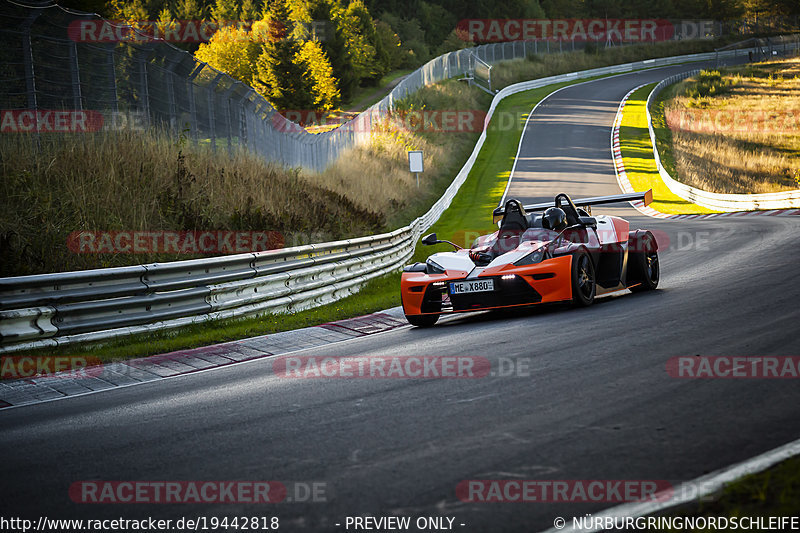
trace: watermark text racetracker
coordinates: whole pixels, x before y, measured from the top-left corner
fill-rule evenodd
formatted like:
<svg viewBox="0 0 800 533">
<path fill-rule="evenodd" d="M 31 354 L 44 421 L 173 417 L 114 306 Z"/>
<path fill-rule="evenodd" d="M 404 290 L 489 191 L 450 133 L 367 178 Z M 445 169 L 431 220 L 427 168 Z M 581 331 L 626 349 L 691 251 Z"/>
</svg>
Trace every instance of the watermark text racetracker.
<svg viewBox="0 0 800 533">
<path fill-rule="evenodd" d="M 722 239 L 732 231 L 727 230 L 700 230 L 694 231 L 680 230 L 668 233 L 658 229 L 649 229 L 650 232 L 656 240 L 659 252 L 672 251 L 682 252 L 691 251 L 709 251 L 715 239 Z M 452 233 L 448 240 L 464 248 L 471 248 L 483 244 L 478 239 L 487 234 L 487 229 L 462 229 Z M 613 228 L 600 227 L 596 230 L 598 238 L 605 242 L 615 240 L 617 236 Z M 516 248 L 516 242 L 511 240 L 505 243 L 501 242 L 495 243 L 496 249 L 507 252 Z M 639 252 L 646 251 L 641 241 L 632 242 L 628 252 Z M 570 239 L 571 234 L 565 236 Z"/>
<path fill-rule="evenodd" d="M 771 110 L 750 109 L 746 110 L 736 109 L 730 110 L 724 109 L 678 108 L 669 107 L 664 111 L 667 124 L 670 130 L 697 133 L 726 134 L 743 134 L 796 135 L 800 128 L 800 113 L 796 110 L 789 109 Z"/>
<path fill-rule="evenodd" d="M 217 34 L 215 41 L 230 42 L 265 42 L 288 38 L 297 33 L 313 36 L 316 40 L 324 42 L 332 32 L 329 21 L 321 20 L 314 20 L 306 22 L 292 21 L 238 20 L 214 20 L 199 19 L 195 20 L 174 20 L 169 22 L 148 20 L 126 21 L 92 20 L 75 20 L 68 26 L 68 36 L 72 41 L 84 43 L 149 42 L 158 40 L 181 43 L 207 43 Z"/>
<path fill-rule="evenodd" d="M 70 499 L 75 503 L 82 504 L 265 504 L 288 503 L 322 503 L 327 501 L 328 493 L 327 483 L 322 481 L 294 481 L 290 482 L 270 481 L 184 481 L 145 481 L 141 480 L 119 481 L 102 481 L 93 480 L 73 482 L 68 491 Z"/>
<path fill-rule="evenodd" d="M 123 112 L 88 110 L 80 110 L 14 109 L 0 110 L 0 133 L 8 134 L 13 133 L 90 133 L 104 131 L 120 131 L 124 130 L 143 131 L 147 123 L 147 118 L 144 113 L 133 111 Z"/>
<path fill-rule="evenodd" d="M 97 377 L 101 375 L 103 371 L 101 359 L 90 356 L 1 356 L 0 361 L 0 379 L 19 379 L 48 376 L 69 379 L 76 379 Z"/>
<path fill-rule="evenodd" d="M 590 41 L 603 42 L 653 42 L 673 39 L 675 35 L 675 28 L 669 20 L 657 19 L 618 19 L 598 18 L 596 19 L 462 19 L 457 26 L 458 33 L 465 40 L 480 42 L 495 42 L 527 40 L 556 40 L 582 42 Z"/>
<path fill-rule="evenodd" d="M 667 373 L 673 378 L 692 379 L 796 379 L 800 378 L 800 356 L 698 356 L 682 356 L 670 358 L 666 364 Z"/>
<path fill-rule="evenodd" d="M 599 502 L 610 503 L 656 501 L 665 501 L 672 497 L 672 485 L 666 480 L 551 480 L 495 479 L 493 480 L 464 480 L 456 486 L 456 495 L 461 501 L 472 503 L 570 503 Z"/>
<path fill-rule="evenodd" d="M 77 231 L 70 234 L 67 239 L 67 245 L 70 251 L 77 254 L 91 254 L 108 253 L 112 254 L 161 253 L 190 254 L 228 254 L 265 251 L 284 247 L 284 234 L 276 231 L 235 231 L 223 230 L 161 231 Z"/>
<path fill-rule="evenodd" d="M 280 356 L 272 361 L 273 372 L 279 377 L 293 379 L 470 379 L 491 377 L 530 377 L 530 358 L 493 357 L 492 359 L 480 356 L 290 356 Z"/>
</svg>

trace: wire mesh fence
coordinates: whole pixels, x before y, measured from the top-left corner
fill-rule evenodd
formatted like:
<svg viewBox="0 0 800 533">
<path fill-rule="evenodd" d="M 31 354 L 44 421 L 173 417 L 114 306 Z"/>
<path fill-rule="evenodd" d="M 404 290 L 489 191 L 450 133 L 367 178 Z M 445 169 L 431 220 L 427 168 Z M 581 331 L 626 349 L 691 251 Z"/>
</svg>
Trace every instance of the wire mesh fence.
<svg viewBox="0 0 800 533">
<path fill-rule="evenodd" d="M 445 54 L 433 59 L 409 75 L 384 98 L 349 122 L 331 131 L 312 134 L 288 121 L 256 91 L 167 42 L 144 38 L 101 42 L 84 42 L 75 35 L 76 24 L 82 21 L 102 21 L 97 15 L 72 11 L 46 2 L 22 3 L 3 0 L 0 27 L 0 96 L 4 110 L 15 110 L 4 130 L 14 129 L 33 132 L 64 131 L 84 131 L 159 128 L 182 135 L 195 144 L 229 152 L 244 148 L 268 161 L 294 167 L 322 170 L 344 151 L 367 141 L 374 126 L 393 110 L 395 102 L 422 87 L 446 79 L 467 74 L 470 70 L 470 53 L 489 64 L 537 53 L 544 53 L 579 48 L 584 44 L 523 41 L 488 44 Z M 129 27 L 106 21 L 111 28 L 136 32 Z"/>
<path fill-rule="evenodd" d="M 350 121 L 328 132 L 311 133 L 284 118 L 256 91 L 167 42 L 154 39 L 130 27 L 101 19 L 98 15 L 72 11 L 47 2 L 0 0 L 0 95 L 5 121 L 1 131 L 87 131 L 159 128 L 181 136 L 196 145 L 231 154 L 240 148 L 287 167 L 300 167 L 322 171 L 346 150 L 369 141 L 370 135 L 395 108 L 395 103 L 428 84 L 471 73 L 477 61 L 486 65 L 536 54 L 553 53 L 582 49 L 587 42 L 552 40 L 499 42 L 468 48 L 436 57 L 403 79 L 387 96 Z M 125 34 L 130 38 L 84 41 L 77 32 L 85 20 L 103 24 L 113 34 Z"/>
</svg>

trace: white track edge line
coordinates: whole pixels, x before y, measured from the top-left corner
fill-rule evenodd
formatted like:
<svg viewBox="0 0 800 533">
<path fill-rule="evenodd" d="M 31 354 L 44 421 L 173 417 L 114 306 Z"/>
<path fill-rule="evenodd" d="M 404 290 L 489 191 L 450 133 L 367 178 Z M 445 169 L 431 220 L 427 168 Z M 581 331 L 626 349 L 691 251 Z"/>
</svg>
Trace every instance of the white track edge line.
<svg viewBox="0 0 800 533">
<path fill-rule="evenodd" d="M 553 95 L 565 89 L 575 87 L 581 85 L 600 81 L 623 76 L 627 76 L 661 69 L 665 69 L 687 65 L 693 63 L 701 63 L 705 61 L 690 61 L 688 62 L 640 69 L 609 75 L 602 75 L 597 78 L 568 84 L 553 91 L 544 96 L 532 109 L 526 121 L 521 134 L 519 144 L 504 192 L 499 205 L 502 206 L 504 202 L 510 186 L 519 156 L 524 136 L 527 130 L 528 123 L 539 105 Z M 535 88 L 529 90 L 536 90 Z"/>
<path fill-rule="evenodd" d="M 500 202 L 498 206 L 502 206 L 504 203 L 511 184 L 520 154 L 525 135 L 530 121 L 539 105 L 541 104 L 551 96 L 566 88 L 575 86 L 579 84 L 570 84 L 559 88 L 549 93 L 539 100 L 530 111 L 523 127 L 512 167 Z"/>
<path fill-rule="evenodd" d="M 800 455 L 800 439 L 791 442 L 746 460 L 683 483 L 672 490 L 671 494 L 680 496 L 674 498 L 670 497 L 665 501 L 658 501 L 658 494 L 653 498 L 657 501 L 629 503 L 610 508 L 598 514 L 593 514 L 591 518 L 639 517 L 694 501 L 717 492 L 727 484 L 738 480 L 748 475 L 761 472 L 787 459 Z M 579 531 L 590 532 L 602 531 L 604 528 L 576 529 L 570 525 L 561 529 L 551 528 L 540 533 L 566 533 Z"/>
</svg>

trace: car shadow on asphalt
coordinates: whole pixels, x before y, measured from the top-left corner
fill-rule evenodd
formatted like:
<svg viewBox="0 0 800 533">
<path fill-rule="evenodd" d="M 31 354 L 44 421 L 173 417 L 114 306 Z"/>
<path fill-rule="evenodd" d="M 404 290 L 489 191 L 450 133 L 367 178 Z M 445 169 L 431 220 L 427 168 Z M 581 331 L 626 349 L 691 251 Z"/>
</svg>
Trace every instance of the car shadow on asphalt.
<svg viewBox="0 0 800 533">
<path fill-rule="evenodd" d="M 658 289 L 654 291 L 635 293 L 625 290 L 597 297 L 592 305 L 587 308 L 576 307 L 568 302 L 561 302 L 482 311 L 459 313 L 443 316 L 434 328 L 453 327 L 503 321 L 514 319 L 539 317 L 546 318 L 554 317 L 582 319 L 581 313 L 593 315 L 592 309 L 601 309 L 604 313 L 612 308 L 605 306 L 610 306 L 638 302 L 646 299 L 654 302 L 667 294 L 665 289 Z"/>
</svg>

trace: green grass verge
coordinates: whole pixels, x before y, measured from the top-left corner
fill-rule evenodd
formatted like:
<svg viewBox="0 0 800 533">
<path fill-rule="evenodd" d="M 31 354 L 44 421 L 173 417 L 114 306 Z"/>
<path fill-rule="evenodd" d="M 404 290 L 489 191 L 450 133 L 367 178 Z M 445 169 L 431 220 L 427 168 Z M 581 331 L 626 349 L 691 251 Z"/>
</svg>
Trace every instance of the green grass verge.
<svg viewBox="0 0 800 533">
<path fill-rule="evenodd" d="M 794 457 L 778 464 L 763 472 L 748 476 L 728 485 L 715 497 L 682 506 L 662 514 L 666 516 L 695 517 L 757 517 L 796 516 L 800 499 L 800 457 Z M 704 529 L 683 529 L 680 531 L 707 531 Z"/>
<path fill-rule="evenodd" d="M 701 214 L 717 212 L 687 201 L 671 192 L 658 173 L 650 140 L 645 109 L 648 96 L 656 84 L 653 83 L 640 88 L 630 96 L 623 110 L 623 116 L 620 128 L 620 146 L 626 172 L 633 188 L 638 191 L 653 188 L 653 201 L 650 207 L 667 214 Z M 663 143 L 669 143 L 670 133 L 662 114 L 653 114 L 654 128 L 659 146 Z M 665 154 L 660 150 L 659 154 Z"/>
</svg>

